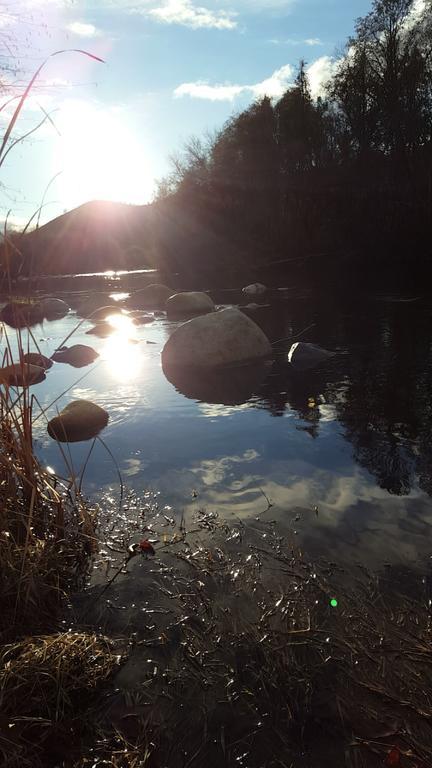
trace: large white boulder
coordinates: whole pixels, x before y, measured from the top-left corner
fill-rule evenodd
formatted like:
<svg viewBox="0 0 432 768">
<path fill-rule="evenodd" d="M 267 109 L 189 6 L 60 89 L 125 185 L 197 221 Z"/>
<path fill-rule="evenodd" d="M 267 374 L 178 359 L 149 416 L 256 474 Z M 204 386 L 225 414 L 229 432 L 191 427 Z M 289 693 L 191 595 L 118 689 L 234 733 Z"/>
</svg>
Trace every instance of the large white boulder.
<svg viewBox="0 0 432 768">
<path fill-rule="evenodd" d="M 288 355 L 288 361 L 295 370 L 304 371 L 316 367 L 334 357 L 336 353 L 331 352 L 311 343 L 297 342 L 291 346 Z"/>
<path fill-rule="evenodd" d="M 272 350 L 269 340 L 261 329 L 249 318 L 236 308 L 229 308 L 223 310 L 195 318 L 178 327 L 167 341 L 162 352 L 162 360 L 164 367 L 168 368 L 177 366 L 204 367 L 224 366 L 268 358 L 272 355 Z"/>
<path fill-rule="evenodd" d="M 90 401 L 84 400 L 77 400 L 71 402 L 55 417 L 48 423 L 47 430 L 50 436 L 60 442 L 75 442 L 87 440 L 96 437 L 103 428 L 107 425 L 109 418 L 108 412 L 104 409 Z"/>
<path fill-rule="evenodd" d="M 203 315 L 215 311 L 215 306 L 211 298 L 206 293 L 200 292 L 183 292 L 172 295 L 166 302 L 166 309 L 168 317 L 181 318 L 192 317 L 198 315 Z"/>
</svg>

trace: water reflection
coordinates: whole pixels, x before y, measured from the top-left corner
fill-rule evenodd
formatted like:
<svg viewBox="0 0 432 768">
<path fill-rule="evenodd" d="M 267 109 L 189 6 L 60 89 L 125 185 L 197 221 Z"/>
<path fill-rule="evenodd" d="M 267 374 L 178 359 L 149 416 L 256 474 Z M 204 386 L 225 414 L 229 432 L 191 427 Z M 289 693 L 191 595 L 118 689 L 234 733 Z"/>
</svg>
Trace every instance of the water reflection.
<svg viewBox="0 0 432 768">
<path fill-rule="evenodd" d="M 187 514 L 198 508 L 216 509 L 223 515 L 251 519 L 264 513 L 298 532 L 299 541 L 313 553 L 356 560 L 411 559 L 427 553 L 432 519 L 430 500 L 432 493 L 432 406 L 430 402 L 432 375 L 432 313 L 428 302 L 394 303 L 362 300 L 356 304 L 351 300 L 296 301 L 292 295 L 289 302 L 279 303 L 273 316 L 262 318 L 278 352 L 272 369 L 256 367 L 201 376 L 161 370 L 160 352 L 175 325 L 159 317 L 151 325 L 137 326 L 123 314 L 108 337 L 95 343 L 101 362 L 86 370 L 85 378 L 73 387 L 75 371 L 55 363 L 44 383 L 34 387 L 40 404 L 47 404 L 58 392 L 68 391 L 58 407 L 77 396 L 97 402 L 111 413 L 104 439 L 113 451 L 127 485 L 140 490 L 147 487 L 159 492 L 162 500 Z M 300 338 L 333 350 L 348 352 L 312 371 L 296 373 L 286 360 L 291 339 L 313 324 L 313 328 Z M 90 493 L 108 485 L 115 490 L 118 476 L 111 460 L 104 450 L 96 448 L 86 472 L 86 491 Z M 48 326 L 40 350 L 48 356 L 72 329 L 75 320 L 69 317 Z M 42 446 L 45 462 L 62 472 L 54 446 L 46 439 Z M 76 467 L 83 466 L 87 447 L 71 446 Z M 73 342 L 86 341 L 87 322 Z M 273 504 L 269 512 L 263 491 Z M 288 337 L 286 347 L 279 341 Z"/>
<path fill-rule="evenodd" d="M 190 399 L 201 401 L 209 404 L 236 405 L 241 405 L 251 398 L 253 394 L 259 391 L 261 386 L 271 370 L 271 363 L 260 361 L 250 365 L 228 366 L 221 368 L 200 368 L 180 367 L 163 365 L 163 371 L 167 379 L 171 382 L 178 392 Z"/>
</svg>

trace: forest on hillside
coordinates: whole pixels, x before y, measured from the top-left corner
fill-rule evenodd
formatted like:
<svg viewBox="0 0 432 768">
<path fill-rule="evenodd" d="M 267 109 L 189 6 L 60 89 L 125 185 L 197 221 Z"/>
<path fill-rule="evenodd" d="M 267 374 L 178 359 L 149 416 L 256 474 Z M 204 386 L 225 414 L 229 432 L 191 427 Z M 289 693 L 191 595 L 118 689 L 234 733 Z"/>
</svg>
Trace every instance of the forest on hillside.
<svg viewBox="0 0 432 768">
<path fill-rule="evenodd" d="M 295 83 L 276 103 L 267 97 L 257 101 L 246 110 L 232 117 L 212 139 L 192 138 L 173 162 L 172 173 L 159 184 L 159 201 L 193 211 L 207 230 L 238 247 L 256 267 L 285 260 L 302 261 L 307 257 L 329 269 L 360 264 L 413 270 L 429 259 L 432 213 L 432 1 L 426 0 L 374 0 L 369 14 L 357 21 L 355 31 L 334 67 L 334 72 L 322 95 L 314 101 L 311 96 L 306 62 L 300 62 Z"/>
</svg>

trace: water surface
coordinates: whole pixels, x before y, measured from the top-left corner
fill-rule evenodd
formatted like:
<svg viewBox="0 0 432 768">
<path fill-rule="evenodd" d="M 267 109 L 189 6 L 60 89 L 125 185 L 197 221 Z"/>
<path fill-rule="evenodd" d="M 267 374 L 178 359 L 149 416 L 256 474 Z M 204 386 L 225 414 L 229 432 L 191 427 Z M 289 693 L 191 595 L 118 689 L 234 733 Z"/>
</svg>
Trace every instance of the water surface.
<svg viewBox="0 0 432 768">
<path fill-rule="evenodd" d="M 232 381 L 219 376 L 201 392 L 194 379 L 181 381 L 182 394 L 166 379 L 161 367 L 161 349 L 176 324 L 161 317 L 134 330 L 119 326 L 107 340 L 85 334 L 93 323 L 86 320 L 68 343 L 88 343 L 101 354 L 96 364 L 79 370 L 55 363 L 45 382 L 32 389 L 49 419 L 71 399 L 88 398 L 109 410 L 110 423 L 101 436 L 115 457 L 127 488 L 152 490 L 179 515 L 204 508 L 233 519 L 274 519 L 295 532 L 296 540 L 310 555 L 380 566 L 385 562 L 423 562 L 430 552 L 432 472 L 431 429 L 432 331 L 430 302 L 424 297 L 367 296 L 355 301 L 338 297 L 317 298 L 307 291 L 272 292 L 268 306 L 258 310 L 257 318 L 273 340 L 276 358 L 272 367 L 235 391 Z M 286 360 L 289 341 L 307 328 L 302 338 L 342 353 L 313 372 L 294 374 Z M 91 495 L 110 488 L 114 499 L 118 495 L 117 469 L 103 445 L 97 441 L 85 472 L 84 490 Z M 75 313 L 32 330 L 41 351 L 49 356 L 78 323 Z M 45 463 L 61 475 L 67 474 L 62 453 L 46 432 L 46 416 L 40 417 L 36 425 L 37 449 Z M 77 474 L 83 466 L 91 443 L 72 444 L 67 455 Z M 241 295 L 229 290 L 213 297 L 222 304 L 241 302 Z"/>
</svg>

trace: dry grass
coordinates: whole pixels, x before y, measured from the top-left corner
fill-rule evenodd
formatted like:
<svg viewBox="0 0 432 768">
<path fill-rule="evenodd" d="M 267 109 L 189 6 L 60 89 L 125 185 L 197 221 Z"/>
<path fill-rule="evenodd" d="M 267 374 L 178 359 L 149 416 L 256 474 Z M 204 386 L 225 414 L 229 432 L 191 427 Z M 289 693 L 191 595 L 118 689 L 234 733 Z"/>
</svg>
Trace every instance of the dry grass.
<svg viewBox="0 0 432 768">
<path fill-rule="evenodd" d="M 113 643 L 106 638 L 94 634 L 69 632 L 29 638 L 2 648 L 0 655 L 0 748 L 1 764 L 8 768 L 22 766 L 44 765 L 57 759 L 57 754 L 73 752 L 74 744 L 67 745 L 67 740 L 85 730 L 85 711 L 95 692 L 112 674 L 121 659 L 115 651 Z"/>
</svg>

